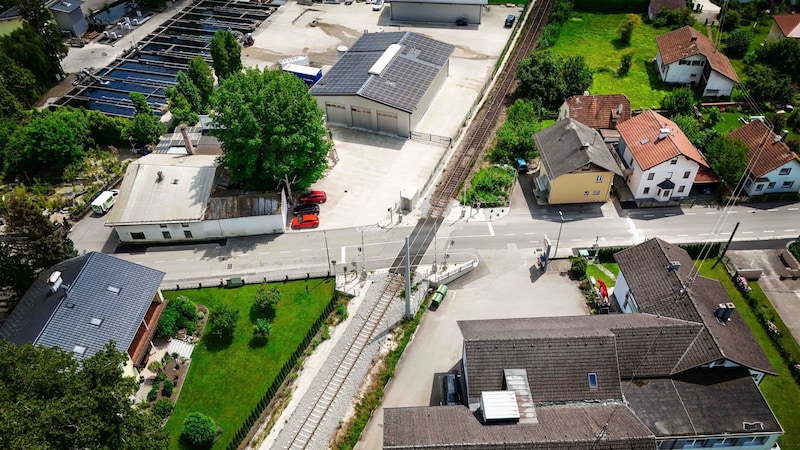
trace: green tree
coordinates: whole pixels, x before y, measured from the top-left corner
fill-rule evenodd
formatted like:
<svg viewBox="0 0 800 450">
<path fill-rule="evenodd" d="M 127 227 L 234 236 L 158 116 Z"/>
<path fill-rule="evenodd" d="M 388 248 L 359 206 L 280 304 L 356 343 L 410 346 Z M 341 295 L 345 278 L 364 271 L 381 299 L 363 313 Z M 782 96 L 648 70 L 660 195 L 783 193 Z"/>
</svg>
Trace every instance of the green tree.
<svg viewBox="0 0 800 450">
<path fill-rule="evenodd" d="M 213 100 L 213 121 L 222 128 L 214 132 L 223 144 L 223 164 L 228 168 L 232 183 L 241 183 L 252 189 L 263 190 L 275 188 L 281 181 L 290 189 L 295 185 L 302 189 L 307 187 L 322 176 L 323 171 L 327 166 L 326 156 L 330 148 L 320 110 L 304 83 L 296 77 L 281 71 L 250 69 L 235 74 L 223 81 Z"/>
<path fill-rule="evenodd" d="M 585 257 L 580 256 L 576 257 L 570 257 L 571 263 L 570 270 L 576 278 L 581 279 L 585 279 L 588 265 L 588 259 Z"/>
<path fill-rule="evenodd" d="M 664 109 L 668 117 L 673 117 L 677 115 L 685 115 L 694 116 L 694 111 L 695 99 L 694 94 L 689 88 L 683 87 L 674 90 L 666 95 L 661 104 L 662 109 Z"/>
<path fill-rule="evenodd" d="M 7 225 L 6 234 L 17 235 L 17 239 L 0 242 L 0 285 L 11 289 L 14 294 L 12 304 L 22 296 L 41 271 L 69 258 L 74 257 L 77 253 L 65 230 L 58 227 L 41 213 L 41 207 L 35 203 L 23 188 L 18 188 L 10 194 L 6 194 L 8 198 L 3 209 L 3 216 Z"/>
<path fill-rule="evenodd" d="M 129 95 L 129 99 L 130 99 L 135 109 L 135 114 L 145 114 L 152 113 L 152 109 L 147 101 L 146 97 L 142 93 L 138 92 L 131 92 Z"/>
<path fill-rule="evenodd" d="M 682 115 L 678 115 L 671 118 L 692 144 L 702 152 L 705 148 L 710 138 L 716 135 L 716 132 L 712 129 L 703 129 L 698 121 L 694 116 Z"/>
<path fill-rule="evenodd" d="M 757 63 L 745 65 L 745 73 L 748 75 L 743 84 L 748 93 L 758 102 L 765 102 L 769 100 L 790 101 L 797 91 L 797 88 L 788 75 L 778 72 L 767 65 Z"/>
<path fill-rule="evenodd" d="M 726 46 L 725 51 L 728 56 L 737 58 L 741 58 L 746 54 L 751 42 L 753 38 L 753 34 L 747 29 L 736 29 L 727 36 L 724 41 Z"/>
<path fill-rule="evenodd" d="M 168 99 L 168 108 L 172 115 L 172 121 L 173 125 L 185 124 L 190 125 L 196 124 L 199 120 L 199 115 L 195 112 L 187 99 L 182 93 L 171 87 L 166 90 L 166 94 Z"/>
<path fill-rule="evenodd" d="M 128 95 L 135 108 L 136 112 L 128 127 L 127 134 L 137 141 L 141 144 L 145 145 L 157 142 L 160 136 L 166 132 L 166 127 L 153 112 L 144 95 L 137 92 L 132 92 Z"/>
<path fill-rule="evenodd" d="M 39 0 L 18 0 L 18 5 L 20 14 L 24 21 L 31 26 L 42 39 L 44 52 L 48 57 L 52 69 L 59 80 L 64 77 L 64 72 L 61 66 L 60 62 L 67 54 L 68 50 L 61 37 L 61 31 L 52 14 L 45 4 Z"/>
<path fill-rule="evenodd" d="M 83 158 L 83 153 L 87 130 L 74 129 L 70 127 L 74 122 L 75 117 L 43 111 L 35 116 L 28 124 L 17 129 L 6 146 L 4 156 L 4 168 L 9 174 L 22 175 L 29 179 L 37 171 L 42 168 L 46 168 L 51 171 L 60 173 L 66 166 Z"/>
<path fill-rule="evenodd" d="M 659 12 L 653 22 L 653 26 L 657 28 L 666 27 L 673 29 L 681 28 L 681 27 L 694 25 L 695 20 L 689 7 L 678 10 L 673 10 L 665 8 Z"/>
<path fill-rule="evenodd" d="M 13 94 L 6 89 L 4 85 L 0 84 L 0 119 L 10 119 L 13 121 L 18 121 L 23 114 L 24 110 L 23 106 Z M 2 80 L 2 75 L 0 75 L 0 80 Z"/>
<path fill-rule="evenodd" d="M 745 143 L 740 140 L 736 140 L 724 135 L 717 135 L 710 139 L 705 148 L 704 155 L 711 168 L 728 186 L 735 187 L 747 166 L 749 149 Z"/>
<path fill-rule="evenodd" d="M 563 97 L 555 107 L 559 106 L 566 98 L 575 95 L 581 94 L 590 88 L 593 82 L 593 72 L 586 63 L 582 55 L 568 57 L 562 60 L 562 73 L 565 83 L 565 90 L 563 93 Z"/>
<path fill-rule="evenodd" d="M 639 15 L 635 14 L 626 14 L 626 15 L 622 23 L 619 25 L 618 30 L 620 42 L 624 45 L 630 45 L 633 34 L 636 28 L 642 24 L 642 21 Z"/>
<path fill-rule="evenodd" d="M 132 407 L 129 398 L 136 390 L 136 381 L 123 375 L 120 366 L 128 359 L 124 353 L 116 350 L 112 342 L 93 355 L 78 362 L 71 353 L 57 348 L 35 347 L 29 344 L 17 346 L 8 341 L 0 341 L 0 401 L 3 405 L 3 419 L 0 423 L 0 448 L 11 450 L 55 448 L 122 448 L 135 450 L 166 449 L 169 443 L 168 433 L 160 425 L 160 419 L 147 412 Z"/>
<path fill-rule="evenodd" d="M 153 414 L 162 419 L 166 419 L 171 413 L 174 407 L 172 401 L 168 398 L 161 398 L 153 404 L 152 411 Z"/>
<path fill-rule="evenodd" d="M 263 283 L 257 289 L 255 295 L 255 302 L 261 313 L 265 314 L 269 317 L 274 317 L 277 306 L 280 300 L 280 292 L 276 287 Z"/>
<path fill-rule="evenodd" d="M 800 71 L 796 69 L 800 66 L 800 43 L 795 39 L 780 39 L 779 41 L 762 46 L 758 46 L 755 51 L 755 59 L 760 63 L 770 67 L 779 73 L 790 76 L 794 83 L 800 83 Z"/>
<path fill-rule="evenodd" d="M 37 85 L 36 79 L 34 75 L 30 70 L 20 66 L 14 60 L 4 53 L 0 52 L 0 85 L 20 103 L 22 109 L 30 108 L 37 102 L 41 93 Z M 5 111 L 1 111 L 2 117 L 9 117 Z"/>
<path fill-rule="evenodd" d="M 497 132 L 497 138 L 495 147 L 489 155 L 492 161 L 499 162 L 510 162 L 513 158 L 520 157 L 527 159 L 535 158 L 538 154 L 532 135 L 538 130 L 540 122 L 539 109 L 532 102 L 521 99 L 517 99 L 507 110 L 506 120 Z"/>
<path fill-rule="evenodd" d="M 23 22 L 23 26 L 15 30 L 10 34 L 0 38 L 0 49 L 20 67 L 29 70 L 33 75 L 36 81 L 39 94 L 43 93 L 46 89 L 54 83 L 54 77 L 55 69 L 52 68 L 50 59 L 44 48 L 45 46 L 42 36 L 31 26 Z"/>
<path fill-rule="evenodd" d="M 176 76 L 176 83 L 172 89 L 182 94 L 189 104 L 191 108 L 191 111 L 199 114 L 202 109 L 202 100 L 199 89 L 196 87 L 185 72 L 179 71 Z"/>
<path fill-rule="evenodd" d="M 620 66 L 617 72 L 617 76 L 623 77 L 623 76 L 627 75 L 631 67 L 634 54 L 633 50 L 629 49 L 622 53 L 620 61 Z"/>
<path fill-rule="evenodd" d="M 241 57 L 241 47 L 237 39 L 231 32 L 222 30 L 217 30 L 213 36 L 210 45 L 214 71 L 216 75 L 221 81 L 233 74 L 241 72 L 242 68 Z"/>
<path fill-rule="evenodd" d="M 582 93 L 592 85 L 592 70 L 587 66 L 583 56 L 577 56 L 562 58 L 546 52 L 536 52 L 521 61 L 517 71 L 517 77 L 520 81 L 519 90 L 522 97 L 530 100 L 539 101 L 545 108 L 554 109 L 561 105 L 566 97 Z"/>
<path fill-rule="evenodd" d="M 213 442 L 217 434 L 217 426 L 213 419 L 199 412 L 193 412 L 188 415 L 184 421 L 183 426 L 182 436 L 190 445 L 202 448 L 209 447 Z"/>
<path fill-rule="evenodd" d="M 212 335 L 220 339 L 224 339 L 233 336 L 237 322 L 239 318 L 239 310 L 236 308 L 231 308 L 227 306 L 223 306 L 213 311 L 212 311 L 209 318 Z"/>
<path fill-rule="evenodd" d="M 720 21 L 721 30 L 725 32 L 729 32 L 735 30 L 739 27 L 741 20 L 741 14 L 737 10 L 730 8 L 726 8 Z"/>
<path fill-rule="evenodd" d="M 210 104 L 210 100 L 214 90 L 214 77 L 208 64 L 202 56 L 198 56 L 189 61 L 187 74 L 192 83 L 197 89 L 201 99 L 200 108 L 197 112 L 201 114 L 207 113 Z"/>
<path fill-rule="evenodd" d="M 270 334 L 272 325 L 270 321 L 262 318 L 256 319 L 256 323 L 253 327 L 253 334 L 255 339 L 262 340 L 267 340 Z"/>
</svg>

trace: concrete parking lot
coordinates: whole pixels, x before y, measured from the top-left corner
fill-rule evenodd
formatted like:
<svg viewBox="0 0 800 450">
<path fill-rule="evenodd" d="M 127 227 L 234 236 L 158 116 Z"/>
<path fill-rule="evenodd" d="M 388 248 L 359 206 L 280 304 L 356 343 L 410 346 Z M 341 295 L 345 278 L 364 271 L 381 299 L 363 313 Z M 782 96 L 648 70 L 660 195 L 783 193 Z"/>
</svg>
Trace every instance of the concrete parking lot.
<svg viewBox="0 0 800 450">
<path fill-rule="evenodd" d="M 425 406 L 438 401 L 440 375 L 458 368 L 463 342 L 457 323 L 461 320 L 578 315 L 589 314 L 576 282 L 561 274 L 565 261 L 554 261 L 547 273 L 540 276 L 534 265 L 530 250 L 520 250 L 510 244 L 506 249 L 480 252 L 481 264 L 470 273 L 448 285 L 451 289 L 438 310 L 426 312 L 416 334 L 406 350 L 385 390 L 382 405 L 375 413 L 362 434 L 357 450 L 381 448 L 383 433 L 383 407 Z"/>
</svg>

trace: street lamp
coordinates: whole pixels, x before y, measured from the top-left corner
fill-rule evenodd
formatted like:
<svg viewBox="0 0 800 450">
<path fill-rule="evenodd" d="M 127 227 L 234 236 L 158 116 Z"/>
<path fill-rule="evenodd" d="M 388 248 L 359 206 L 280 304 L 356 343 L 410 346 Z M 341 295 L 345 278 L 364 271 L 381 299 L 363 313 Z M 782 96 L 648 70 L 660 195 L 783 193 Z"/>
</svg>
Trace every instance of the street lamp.
<svg viewBox="0 0 800 450">
<path fill-rule="evenodd" d="M 560 224 L 557 239 L 555 251 L 553 255 L 553 259 L 557 257 L 557 253 L 560 242 L 560 238 L 563 226 L 564 220 L 563 215 L 561 210 L 559 210 L 558 213 L 560 217 Z M 548 260 L 550 259 L 549 257 Z"/>
</svg>

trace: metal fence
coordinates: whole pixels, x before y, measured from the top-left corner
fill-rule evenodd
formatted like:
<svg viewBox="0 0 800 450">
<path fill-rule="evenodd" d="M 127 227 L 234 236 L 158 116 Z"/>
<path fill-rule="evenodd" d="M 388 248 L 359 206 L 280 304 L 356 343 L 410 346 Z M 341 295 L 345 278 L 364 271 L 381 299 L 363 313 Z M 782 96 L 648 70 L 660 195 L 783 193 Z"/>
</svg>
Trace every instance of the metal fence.
<svg viewBox="0 0 800 450">
<path fill-rule="evenodd" d="M 452 141 L 451 137 L 435 135 L 426 133 L 417 132 L 413 131 L 415 132 L 411 132 L 411 139 L 414 140 L 424 142 L 428 142 L 446 147 L 450 145 Z"/>
</svg>

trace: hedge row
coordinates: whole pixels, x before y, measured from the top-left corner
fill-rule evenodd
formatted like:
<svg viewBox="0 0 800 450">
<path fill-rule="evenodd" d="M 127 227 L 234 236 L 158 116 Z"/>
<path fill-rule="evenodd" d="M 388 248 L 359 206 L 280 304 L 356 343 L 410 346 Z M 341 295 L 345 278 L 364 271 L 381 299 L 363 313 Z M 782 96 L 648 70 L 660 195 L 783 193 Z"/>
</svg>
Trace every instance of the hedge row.
<svg viewBox="0 0 800 450">
<path fill-rule="evenodd" d="M 703 255 L 707 258 L 711 258 L 715 257 L 719 254 L 721 246 L 719 242 L 709 244 L 694 243 L 684 244 L 679 244 L 679 247 L 687 251 L 687 252 L 692 259 L 700 259 Z M 598 260 L 602 263 L 615 263 L 614 254 L 630 247 L 606 247 L 598 249 Z M 703 250 L 704 246 L 707 246 L 705 253 Z"/>
</svg>

